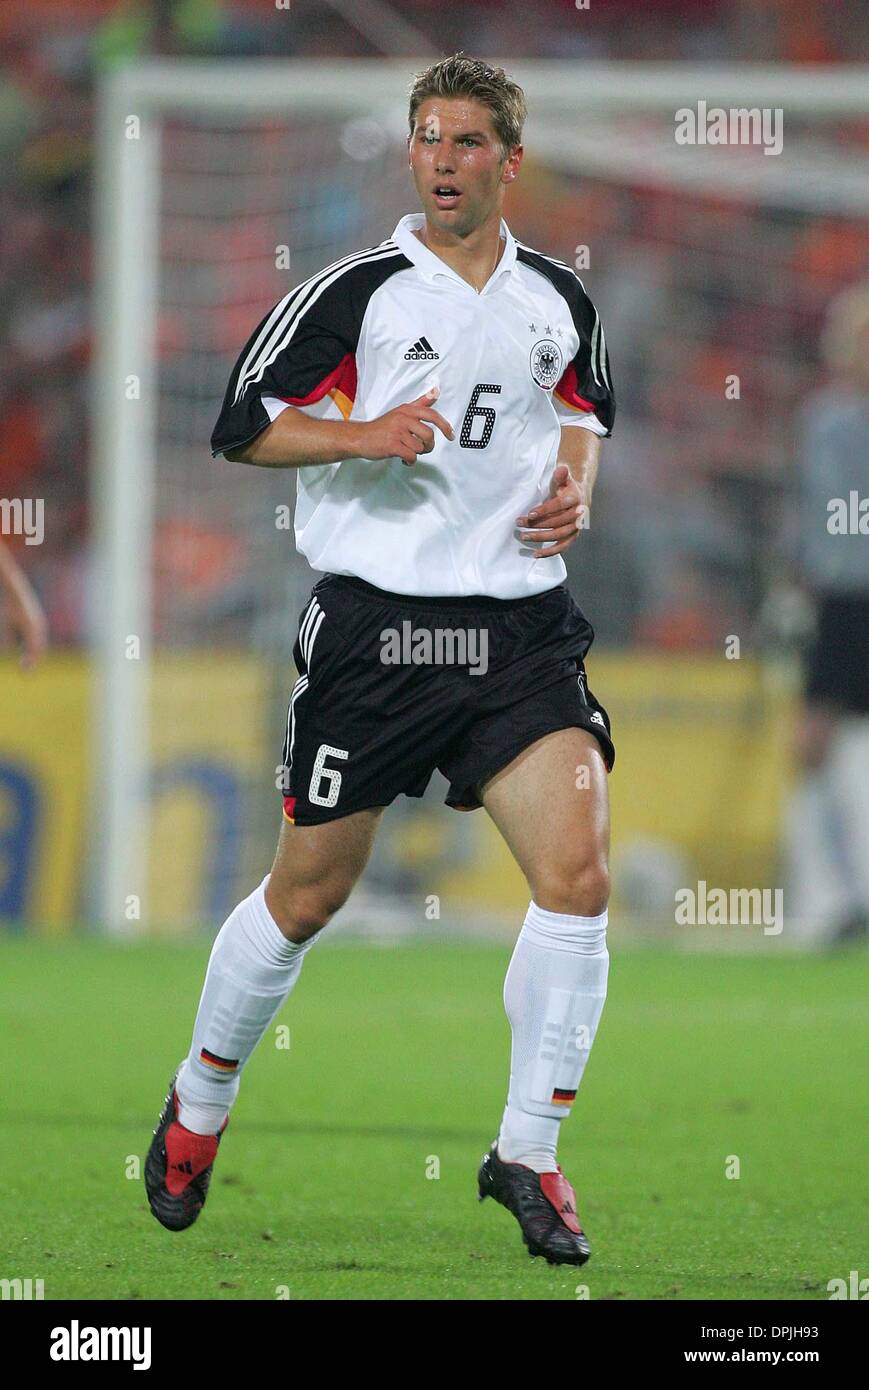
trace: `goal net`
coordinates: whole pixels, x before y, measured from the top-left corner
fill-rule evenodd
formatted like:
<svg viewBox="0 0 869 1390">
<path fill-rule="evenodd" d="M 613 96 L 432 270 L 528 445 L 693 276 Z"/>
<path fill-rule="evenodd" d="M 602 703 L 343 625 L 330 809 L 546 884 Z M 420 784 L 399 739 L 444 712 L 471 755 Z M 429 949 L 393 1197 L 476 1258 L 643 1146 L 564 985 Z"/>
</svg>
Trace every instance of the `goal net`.
<svg viewBox="0 0 869 1390">
<path fill-rule="evenodd" d="M 114 73 L 101 90 L 99 143 L 99 347 L 95 377 L 93 499 L 98 555 L 98 659 L 94 709 L 94 907 L 100 921 L 115 931 L 213 925 L 268 872 L 281 812 L 276 786 L 298 614 L 316 578 L 293 545 L 294 471 L 252 469 L 209 458 L 209 438 L 232 364 L 255 323 L 290 288 L 344 254 L 380 242 L 416 203 L 404 152 L 411 62 L 197 62 L 153 60 Z M 529 95 L 526 164 L 505 213 L 516 238 L 576 266 L 602 313 L 614 363 L 621 415 L 600 486 L 600 523 L 569 555 L 572 586 L 597 627 L 599 647 L 635 649 L 687 624 L 690 649 L 703 649 L 703 614 L 725 593 L 724 618 L 751 630 L 772 565 L 792 452 L 792 411 L 816 379 L 815 339 L 825 304 L 865 266 L 869 190 L 860 158 L 861 85 L 858 72 L 553 64 L 506 64 Z M 436 775 L 423 801 L 399 800 L 388 814 L 351 915 L 384 931 L 512 921 L 524 891 L 484 818 L 440 811 L 444 785 Z M 713 136 L 718 108 L 758 110 L 735 124 L 725 145 Z M 745 733 L 745 700 L 739 696 L 734 728 Z"/>
</svg>

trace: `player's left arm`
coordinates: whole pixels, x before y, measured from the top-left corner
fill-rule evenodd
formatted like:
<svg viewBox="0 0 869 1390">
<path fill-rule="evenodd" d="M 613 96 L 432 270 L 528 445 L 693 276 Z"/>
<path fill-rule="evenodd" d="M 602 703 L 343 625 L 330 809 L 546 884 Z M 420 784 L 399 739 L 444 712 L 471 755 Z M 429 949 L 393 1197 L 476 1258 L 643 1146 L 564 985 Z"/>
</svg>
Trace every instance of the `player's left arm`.
<svg viewBox="0 0 869 1390">
<path fill-rule="evenodd" d="M 550 497 L 517 520 L 523 542 L 541 545 L 535 558 L 546 558 L 566 551 L 589 524 L 589 511 L 598 468 L 601 439 L 611 435 L 615 414 L 615 401 L 605 334 L 601 320 L 579 277 L 566 267 L 550 271 L 554 283 L 569 308 L 577 338 L 577 348 L 552 393 L 552 404 L 561 425 L 557 462 L 550 483 Z"/>
<path fill-rule="evenodd" d="M 550 482 L 550 498 L 516 520 L 525 543 L 542 543 L 535 558 L 544 558 L 563 552 L 575 542 L 580 531 L 588 527 L 593 490 L 599 467 L 601 438 L 589 429 L 572 427 L 561 428 L 558 461 Z"/>
</svg>

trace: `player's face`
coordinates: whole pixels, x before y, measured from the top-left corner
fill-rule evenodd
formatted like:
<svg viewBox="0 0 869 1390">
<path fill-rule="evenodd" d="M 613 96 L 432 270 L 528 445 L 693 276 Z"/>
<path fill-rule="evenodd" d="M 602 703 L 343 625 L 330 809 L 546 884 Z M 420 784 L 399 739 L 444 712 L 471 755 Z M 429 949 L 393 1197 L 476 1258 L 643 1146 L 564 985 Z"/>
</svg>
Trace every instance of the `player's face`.
<svg viewBox="0 0 869 1390">
<path fill-rule="evenodd" d="M 417 113 L 414 133 L 408 140 L 409 161 L 420 201 L 428 221 L 436 227 L 463 237 L 468 235 L 495 213 L 500 214 L 505 188 L 516 177 L 522 157 L 522 146 L 516 147 L 505 159 L 487 107 L 471 98 L 430 98 L 422 103 Z"/>
</svg>

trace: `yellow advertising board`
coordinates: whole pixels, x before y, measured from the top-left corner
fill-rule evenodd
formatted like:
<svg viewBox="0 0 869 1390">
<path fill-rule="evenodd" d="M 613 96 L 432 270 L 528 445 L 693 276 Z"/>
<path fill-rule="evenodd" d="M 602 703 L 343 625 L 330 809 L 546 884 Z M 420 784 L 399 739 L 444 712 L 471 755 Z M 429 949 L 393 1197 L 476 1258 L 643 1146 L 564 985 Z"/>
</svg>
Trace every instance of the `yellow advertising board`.
<svg viewBox="0 0 869 1390">
<path fill-rule="evenodd" d="M 264 663 L 240 654 L 161 655 L 152 668 L 150 712 L 151 762 L 148 870 L 143 921 L 181 926 L 218 914 L 235 891 L 247 829 L 247 806 L 251 786 L 260 779 L 272 784 L 281 730 L 266 728 L 268 670 Z M 86 920 L 89 865 L 100 855 L 100 813 L 92 801 L 91 669 L 82 655 L 52 655 L 31 672 L 22 673 L 12 659 L 0 661 L 0 920 L 31 921 L 52 932 Z M 275 791 L 275 824 L 279 823 L 280 803 Z M 130 727 L 129 738 L 141 737 L 141 731 Z"/>
<path fill-rule="evenodd" d="M 33 671 L 23 672 L 11 656 L 0 660 L 0 920 L 35 920 L 53 929 L 64 927 L 76 916 L 84 850 L 84 799 L 88 774 L 86 745 L 89 687 L 87 666 L 78 655 L 52 655 Z"/>
<path fill-rule="evenodd" d="M 610 712 L 618 755 L 610 783 L 613 812 L 614 916 L 618 913 L 624 882 L 650 861 L 672 853 L 687 872 L 724 888 L 773 883 L 782 805 L 787 785 L 786 742 L 793 704 L 785 686 L 755 662 L 626 653 L 595 655 L 589 664 L 589 683 Z M 161 656 L 152 673 L 151 725 L 152 757 L 149 876 L 145 921 L 178 929 L 193 922 L 221 920 L 227 909 L 268 867 L 281 815 L 274 780 L 282 733 L 270 696 L 274 674 L 267 662 L 242 654 L 201 651 L 195 655 Z M 54 654 L 32 673 L 22 673 L 11 659 L 0 661 L 0 919 L 57 932 L 85 920 L 88 864 L 99 852 L 99 808 L 91 805 L 90 728 L 91 671 L 84 656 Z M 383 834 L 392 836 L 391 858 L 423 891 L 489 911 L 522 912 L 528 896 L 522 877 L 484 812 L 457 814 L 428 801 L 406 803 L 404 813 L 386 818 Z"/>
</svg>

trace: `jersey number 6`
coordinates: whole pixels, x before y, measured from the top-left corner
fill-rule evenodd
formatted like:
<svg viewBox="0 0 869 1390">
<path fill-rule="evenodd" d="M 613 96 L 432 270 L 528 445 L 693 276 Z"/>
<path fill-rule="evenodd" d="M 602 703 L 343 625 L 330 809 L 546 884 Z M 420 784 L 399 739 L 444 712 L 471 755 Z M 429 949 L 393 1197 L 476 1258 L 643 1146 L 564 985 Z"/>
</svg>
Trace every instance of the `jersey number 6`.
<svg viewBox="0 0 869 1390">
<path fill-rule="evenodd" d="M 339 770 L 324 766 L 326 757 L 331 756 L 344 760 L 348 759 L 349 751 L 324 744 L 318 750 L 314 764 L 308 794 L 310 803 L 328 808 L 335 806 L 340 792 L 342 776 Z M 320 785 L 323 779 L 326 779 L 328 789 L 325 797 L 320 795 Z"/>
<path fill-rule="evenodd" d="M 460 447 L 472 449 L 483 449 L 488 445 L 495 425 L 496 411 L 490 406 L 478 406 L 479 396 L 483 393 L 492 393 L 501 394 L 501 385 L 481 383 L 474 387 L 466 414 L 462 423 L 460 434 Z M 473 422 L 476 417 L 482 417 L 485 422 L 480 435 L 476 438 L 471 437 Z"/>
</svg>

